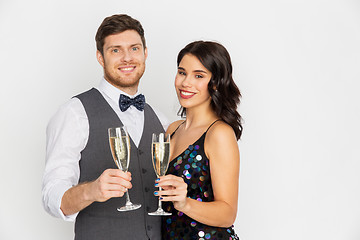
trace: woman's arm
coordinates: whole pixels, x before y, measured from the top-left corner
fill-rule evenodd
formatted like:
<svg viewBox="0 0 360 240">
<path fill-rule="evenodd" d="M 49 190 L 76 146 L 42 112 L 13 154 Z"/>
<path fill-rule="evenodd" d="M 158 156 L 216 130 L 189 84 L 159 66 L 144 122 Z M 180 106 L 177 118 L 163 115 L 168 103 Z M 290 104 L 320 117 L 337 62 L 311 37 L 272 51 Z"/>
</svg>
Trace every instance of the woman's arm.
<svg viewBox="0 0 360 240">
<path fill-rule="evenodd" d="M 214 202 L 202 202 L 192 199 L 186 197 L 187 193 L 187 185 L 181 177 L 170 175 L 162 177 L 158 183 L 160 187 L 165 187 L 166 190 L 159 192 L 158 195 L 162 197 L 162 201 L 173 201 L 175 209 L 202 223 L 213 226 L 224 227 L 229 227 L 234 223 L 237 212 L 238 189 L 239 169 L 239 151 L 235 135 L 231 127 L 223 122 L 219 122 L 208 131 L 205 142 L 205 150 L 210 162 L 210 171 L 214 196 Z M 168 189 L 166 186 L 172 186 Z"/>
</svg>

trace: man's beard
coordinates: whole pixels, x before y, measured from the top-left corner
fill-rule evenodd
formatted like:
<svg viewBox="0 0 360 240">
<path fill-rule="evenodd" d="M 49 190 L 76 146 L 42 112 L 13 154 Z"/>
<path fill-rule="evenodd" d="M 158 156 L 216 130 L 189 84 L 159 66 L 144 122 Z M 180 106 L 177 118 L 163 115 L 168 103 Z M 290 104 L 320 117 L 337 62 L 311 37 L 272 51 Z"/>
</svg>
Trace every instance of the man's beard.
<svg viewBox="0 0 360 240">
<path fill-rule="evenodd" d="M 111 74 L 107 69 L 108 68 L 104 68 L 104 75 L 105 79 L 113 85 L 117 87 L 124 88 L 130 88 L 137 87 L 144 72 L 138 72 L 136 76 L 130 77 L 133 78 L 129 80 L 122 76 L 118 76 L 118 75 L 114 77 L 115 74 Z"/>
</svg>

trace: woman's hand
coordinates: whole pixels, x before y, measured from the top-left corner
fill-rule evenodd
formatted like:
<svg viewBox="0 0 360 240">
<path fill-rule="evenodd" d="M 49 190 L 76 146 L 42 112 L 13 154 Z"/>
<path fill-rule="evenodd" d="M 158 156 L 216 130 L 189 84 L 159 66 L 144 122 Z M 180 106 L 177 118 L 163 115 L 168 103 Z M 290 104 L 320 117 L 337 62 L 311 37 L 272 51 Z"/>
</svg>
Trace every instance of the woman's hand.
<svg viewBox="0 0 360 240">
<path fill-rule="evenodd" d="M 186 207 L 187 199 L 187 185 L 184 181 L 183 178 L 172 175 L 168 175 L 160 177 L 160 180 L 156 181 L 155 187 L 160 187 L 164 190 L 156 192 L 155 191 L 155 195 L 160 197 L 161 202 L 162 201 L 172 201 L 176 210 L 181 211 L 182 211 L 187 208 Z"/>
</svg>

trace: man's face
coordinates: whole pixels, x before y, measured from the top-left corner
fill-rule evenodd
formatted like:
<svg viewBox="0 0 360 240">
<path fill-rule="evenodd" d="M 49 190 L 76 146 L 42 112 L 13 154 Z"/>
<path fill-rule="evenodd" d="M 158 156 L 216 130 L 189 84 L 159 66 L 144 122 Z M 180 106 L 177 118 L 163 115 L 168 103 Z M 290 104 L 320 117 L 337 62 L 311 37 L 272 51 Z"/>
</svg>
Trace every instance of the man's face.
<svg viewBox="0 0 360 240">
<path fill-rule="evenodd" d="M 134 30 L 127 30 L 117 34 L 110 35 L 105 38 L 103 49 L 103 55 L 97 50 L 97 59 L 104 69 L 104 76 L 107 81 L 116 87 L 127 93 L 132 95 L 136 93 L 139 82 L 145 70 L 145 61 L 147 57 L 147 49 L 144 48 L 140 35 Z"/>
</svg>

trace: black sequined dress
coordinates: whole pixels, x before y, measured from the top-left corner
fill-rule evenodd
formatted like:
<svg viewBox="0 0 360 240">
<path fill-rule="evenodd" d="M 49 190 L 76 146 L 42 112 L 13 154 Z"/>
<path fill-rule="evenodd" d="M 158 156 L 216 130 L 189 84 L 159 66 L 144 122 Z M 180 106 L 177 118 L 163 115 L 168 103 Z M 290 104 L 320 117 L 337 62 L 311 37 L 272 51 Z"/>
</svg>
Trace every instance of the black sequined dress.
<svg viewBox="0 0 360 240">
<path fill-rule="evenodd" d="M 207 131 L 215 122 L 209 126 L 209 127 L 205 133 L 194 143 L 188 146 L 186 150 L 170 162 L 167 174 L 171 174 L 182 177 L 188 186 L 188 191 L 187 196 L 198 201 L 207 202 L 215 201 L 211 182 L 209 159 L 206 157 L 204 149 L 204 142 Z M 227 239 L 225 240 L 239 239 L 235 233 L 233 227 L 225 228 L 211 226 L 203 224 L 176 210 L 171 202 L 163 202 L 164 209 L 169 212 L 173 212 L 171 216 L 162 217 L 162 231 L 163 239 L 182 240 L 190 240 L 194 239 L 201 240 L 214 240 Z M 176 129 L 171 136 L 176 132 Z"/>
</svg>

